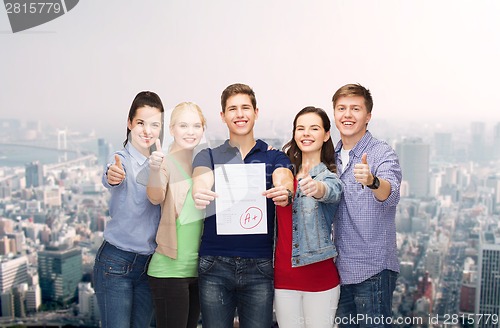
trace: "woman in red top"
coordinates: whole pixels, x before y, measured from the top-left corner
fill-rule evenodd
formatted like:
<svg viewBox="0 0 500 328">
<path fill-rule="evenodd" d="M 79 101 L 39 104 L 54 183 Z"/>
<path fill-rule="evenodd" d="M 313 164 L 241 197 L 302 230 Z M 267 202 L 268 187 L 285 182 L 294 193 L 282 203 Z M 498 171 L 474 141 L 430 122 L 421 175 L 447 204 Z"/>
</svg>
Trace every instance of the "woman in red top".
<svg viewBox="0 0 500 328">
<path fill-rule="evenodd" d="M 277 320 L 280 328 L 309 327 L 313 328 L 332 327 L 340 294 L 339 277 L 333 258 L 337 254 L 331 235 L 331 224 L 340 199 L 342 190 L 341 183 L 335 173 L 334 149 L 330 134 L 330 121 L 326 113 L 321 109 L 307 106 L 296 115 L 293 126 L 293 139 L 282 148 L 294 163 L 295 188 L 293 204 L 283 207 L 277 207 L 277 236 L 275 254 L 275 305 Z"/>
</svg>

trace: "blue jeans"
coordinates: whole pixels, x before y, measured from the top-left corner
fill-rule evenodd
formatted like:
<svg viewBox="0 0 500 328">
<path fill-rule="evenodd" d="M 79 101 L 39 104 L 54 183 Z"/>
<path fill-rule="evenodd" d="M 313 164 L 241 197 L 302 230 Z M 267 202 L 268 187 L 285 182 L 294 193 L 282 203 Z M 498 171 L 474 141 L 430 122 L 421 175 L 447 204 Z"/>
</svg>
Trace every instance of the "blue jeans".
<svg viewBox="0 0 500 328">
<path fill-rule="evenodd" d="M 355 327 L 391 327 L 392 315 L 392 297 L 395 289 L 398 273 L 390 270 L 384 270 L 379 273 L 358 284 L 341 285 L 340 299 L 337 311 L 337 316 L 335 320 L 340 328 Z"/>
<path fill-rule="evenodd" d="M 260 259 L 233 257 L 205 256 L 199 258 L 199 281 L 201 309 L 203 328 L 232 328 L 236 308 L 239 318 L 240 328 L 272 328 L 273 320 L 274 272 L 272 259 Z"/>
<path fill-rule="evenodd" d="M 147 277 L 147 267 L 149 262 L 150 256 L 138 254 L 121 250 L 109 243 L 104 241 L 97 253 L 94 268 L 94 286 L 99 307 L 102 326 L 104 328 L 144 328 L 149 327 L 153 314 L 153 306 L 151 293 Z"/>
</svg>

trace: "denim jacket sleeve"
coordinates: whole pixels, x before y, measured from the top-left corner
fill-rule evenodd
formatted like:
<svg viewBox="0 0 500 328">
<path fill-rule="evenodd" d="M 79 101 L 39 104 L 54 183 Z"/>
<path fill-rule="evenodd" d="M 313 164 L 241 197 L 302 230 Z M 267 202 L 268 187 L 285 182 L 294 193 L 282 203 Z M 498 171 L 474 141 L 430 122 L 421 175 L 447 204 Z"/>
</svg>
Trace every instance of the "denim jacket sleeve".
<svg viewBox="0 0 500 328">
<path fill-rule="evenodd" d="M 339 203 L 341 198 L 342 190 L 342 184 L 340 180 L 336 174 L 326 169 L 326 171 L 324 171 L 314 179 L 321 181 L 325 184 L 325 194 L 317 201 L 325 203 Z"/>
<path fill-rule="evenodd" d="M 323 213 L 324 217 L 329 225 L 333 224 L 333 219 L 337 211 L 340 201 L 343 189 L 341 181 L 336 174 L 328 170 L 327 169 L 323 178 L 319 180 L 325 184 L 325 192 L 324 196 L 320 199 L 318 199 L 319 205 Z"/>
</svg>

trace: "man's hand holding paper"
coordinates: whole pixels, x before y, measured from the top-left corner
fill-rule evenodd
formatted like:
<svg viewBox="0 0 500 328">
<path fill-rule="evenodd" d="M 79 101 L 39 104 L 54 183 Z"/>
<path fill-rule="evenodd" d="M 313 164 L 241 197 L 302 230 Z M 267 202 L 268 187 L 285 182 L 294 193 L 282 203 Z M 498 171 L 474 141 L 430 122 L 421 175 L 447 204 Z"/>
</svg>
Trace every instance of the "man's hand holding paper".
<svg viewBox="0 0 500 328">
<path fill-rule="evenodd" d="M 266 173 L 265 164 L 261 163 L 256 164 L 240 164 L 216 165 L 214 173 L 215 181 L 215 190 L 218 197 L 216 202 L 217 224 L 217 234 L 224 235 L 253 234 L 267 234 L 267 206 L 266 197 L 262 194 L 266 189 Z"/>
</svg>

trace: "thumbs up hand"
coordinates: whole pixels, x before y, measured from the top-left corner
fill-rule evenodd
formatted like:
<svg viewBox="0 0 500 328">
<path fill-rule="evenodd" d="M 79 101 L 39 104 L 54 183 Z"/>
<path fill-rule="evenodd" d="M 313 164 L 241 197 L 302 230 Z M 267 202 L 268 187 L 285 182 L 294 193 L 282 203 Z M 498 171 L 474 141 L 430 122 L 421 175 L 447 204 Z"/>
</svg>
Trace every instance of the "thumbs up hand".
<svg viewBox="0 0 500 328">
<path fill-rule="evenodd" d="M 161 147 L 161 143 L 159 139 L 158 138 L 155 142 L 156 150 L 150 155 L 149 159 L 150 169 L 153 171 L 159 171 L 165 155 L 164 154 Z"/>
<path fill-rule="evenodd" d="M 303 178 L 299 179 L 298 183 L 301 190 L 302 190 L 303 194 L 309 197 L 315 197 L 319 191 L 321 182 L 312 179 L 310 175 L 308 175 Z"/>
<path fill-rule="evenodd" d="M 122 165 L 120 156 L 117 154 L 114 155 L 115 161 L 115 163 L 109 166 L 106 174 L 107 176 L 107 180 L 110 185 L 117 185 L 121 183 L 125 178 L 125 172 Z"/>
<path fill-rule="evenodd" d="M 373 183 L 373 176 L 370 170 L 370 168 L 367 162 L 367 155 L 368 154 L 364 153 L 361 159 L 361 163 L 355 164 L 353 171 L 354 176 L 355 180 L 363 185 L 363 186 L 370 185 Z"/>
</svg>

